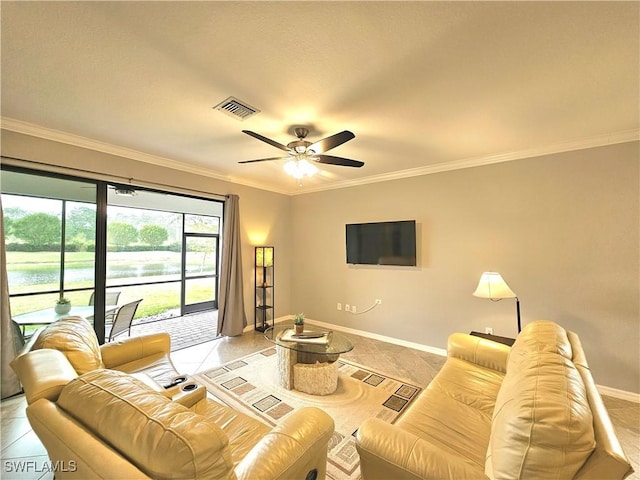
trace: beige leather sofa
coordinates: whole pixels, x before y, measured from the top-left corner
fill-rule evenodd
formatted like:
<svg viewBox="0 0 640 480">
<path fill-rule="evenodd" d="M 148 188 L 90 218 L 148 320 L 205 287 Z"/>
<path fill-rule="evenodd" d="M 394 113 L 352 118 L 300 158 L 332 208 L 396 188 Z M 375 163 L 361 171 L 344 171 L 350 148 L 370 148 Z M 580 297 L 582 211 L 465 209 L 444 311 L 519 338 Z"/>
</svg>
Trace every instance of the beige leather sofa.
<svg viewBox="0 0 640 480">
<path fill-rule="evenodd" d="M 538 321 L 530 324 L 521 332 L 512 348 L 481 338 L 464 334 L 454 334 L 449 337 L 447 361 L 433 381 L 394 425 L 370 418 L 362 424 L 357 433 L 357 448 L 360 455 L 363 480 L 442 479 L 488 478 L 493 479 L 622 479 L 634 472 L 622 449 L 592 377 L 578 336 L 552 322 Z"/>
<path fill-rule="evenodd" d="M 292 412 L 273 429 L 210 398 L 205 389 L 189 379 L 168 389 L 164 387 L 177 376 L 169 357 L 170 343 L 167 335 L 136 337 L 99 347 L 89 323 L 80 318 L 69 318 L 57 322 L 46 328 L 11 364 L 23 383 L 28 404 L 27 416 L 33 429 L 46 448 L 52 464 L 57 466 L 56 479 L 265 479 L 324 479 L 326 474 L 327 446 L 334 430 L 333 419 L 317 408 L 303 408 Z"/>
</svg>

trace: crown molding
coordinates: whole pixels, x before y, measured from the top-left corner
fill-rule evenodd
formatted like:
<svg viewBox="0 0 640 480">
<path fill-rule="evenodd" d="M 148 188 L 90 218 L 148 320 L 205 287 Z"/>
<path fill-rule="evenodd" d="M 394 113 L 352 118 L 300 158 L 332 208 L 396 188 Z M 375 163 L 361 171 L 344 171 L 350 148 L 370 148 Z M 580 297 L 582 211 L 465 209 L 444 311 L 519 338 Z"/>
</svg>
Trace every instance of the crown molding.
<svg viewBox="0 0 640 480">
<path fill-rule="evenodd" d="M 628 130 L 536 148 L 493 155 L 469 158 L 387 173 L 311 187 L 307 186 L 303 189 L 284 189 L 263 184 L 240 177 L 223 174 L 209 168 L 199 167 L 183 162 L 126 148 L 26 122 L 6 117 L 0 117 L 0 124 L 2 129 L 75 146 L 177 170 L 276 193 L 292 196 L 382 182 L 493 164 L 560 153 L 640 140 L 640 129 Z"/>
<path fill-rule="evenodd" d="M 118 146 L 77 135 L 5 117 L 1 117 L 1 125 L 2 129 L 75 146 L 108 154 L 165 167 L 214 178 L 220 180 L 229 181 L 229 176 L 214 171 L 210 169 L 195 166 L 163 157 L 142 152 L 136 150 Z"/>
<path fill-rule="evenodd" d="M 292 191 L 274 186 L 256 182 L 249 180 L 245 178 L 233 176 L 229 176 L 229 182 L 236 184 L 270 192 L 290 196 L 292 195 Z"/>
<path fill-rule="evenodd" d="M 0 125 L 2 129 L 40 138 L 83 148 L 168 168 L 174 169 L 231 183 L 269 191 L 286 195 L 291 195 L 288 190 L 273 188 L 239 177 L 227 175 L 205 167 L 198 167 L 188 163 L 150 154 L 77 135 L 6 117 L 0 117 Z"/>
<path fill-rule="evenodd" d="M 288 194 L 293 195 L 299 195 L 327 190 L 343 188 L 425 175 L 481 166 L 542 156 L 598 147 L 635 141 L 640 141 L 640 129 L 634 129 L 600 135 L 589 138 L 555 144 L 548 146 L 494 155 L 476 157 L 403 170 L 356 179 L 333 183 L 329 185 L 306 188 L 302 191 L 294 190 Z"/>
</svg>

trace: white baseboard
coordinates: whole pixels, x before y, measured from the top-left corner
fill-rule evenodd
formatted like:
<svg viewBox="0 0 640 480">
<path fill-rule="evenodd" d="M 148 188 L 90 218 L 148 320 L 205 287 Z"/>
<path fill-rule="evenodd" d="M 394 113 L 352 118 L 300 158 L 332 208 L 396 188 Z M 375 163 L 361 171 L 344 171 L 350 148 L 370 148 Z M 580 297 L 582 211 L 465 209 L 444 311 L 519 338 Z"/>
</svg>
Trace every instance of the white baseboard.
<svg viewBox="0 0 640 480">
<path fill-rule="evenodd" d="M 354 329 L 311 319 L 305 319 L 305 322 L 311 323 L 319 326 L 323 328 L 344 332 L 384 342 L 418 350 L 446 357 L 447 353 L 446 349 L 439 348 L 428 346 L 421 344 L 407 341 L 362 330 Z"/>
<path fill-rule="evenodd" d="M 323 328 L 344 332 L 388 343 L 406 347 L 442 356 L 448 355 L 446 349 L 438 348 L 377 334 L 365 331 L 319 321 L 307 318 L 305 321 Z M 636 403 L 640 403 L 640 394 L 601 385 L 596 385 L 600 394 Z M 292 322 L 293 315 L 282 316 L 275 319 L 275 323 Z M 244 328 L 252 330 L 253 326 Z"/>
<path fill-rule="evenodd" d="M 635 403 L 640 403 L 640 394 L 621 390 L 610 387 L 600 385 L 596 385 L 597 388 L 600 394 L 624 400 Z"/>
</svg>

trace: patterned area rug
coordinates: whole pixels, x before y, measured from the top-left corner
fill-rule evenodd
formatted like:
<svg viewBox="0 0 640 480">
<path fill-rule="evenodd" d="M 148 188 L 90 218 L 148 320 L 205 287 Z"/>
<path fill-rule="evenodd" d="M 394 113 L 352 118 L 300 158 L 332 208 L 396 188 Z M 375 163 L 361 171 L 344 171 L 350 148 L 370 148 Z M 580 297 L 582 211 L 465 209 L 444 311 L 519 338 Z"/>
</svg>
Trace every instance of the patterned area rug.
<svg viewBox="0 0 640 480">
<path fill-rule="evenodd" d="M 280 387 L 277 380 L 277 356 L 274 348 L 269 348 L 218 367 L 194 375 L 212 394 L 232 407 L 249 414 L 268 425 L 274 425 L 285 415 L 294 409 L 306 406 L 319 407 L 333 417 L 336 426 L 334 435 L 329 445 L 327 472 L 329 478 L 336 480 L 354 480 L 360 478 L 359 459 L 355 446 L 355 434 L 359 426 L 366 418 L 376 417 L 392 424 L 419 393 L 421 388 L 345 360 L 340 359 L 338 387 L 334 394 L 323 396 L 316 396 Z"/>
</svg>

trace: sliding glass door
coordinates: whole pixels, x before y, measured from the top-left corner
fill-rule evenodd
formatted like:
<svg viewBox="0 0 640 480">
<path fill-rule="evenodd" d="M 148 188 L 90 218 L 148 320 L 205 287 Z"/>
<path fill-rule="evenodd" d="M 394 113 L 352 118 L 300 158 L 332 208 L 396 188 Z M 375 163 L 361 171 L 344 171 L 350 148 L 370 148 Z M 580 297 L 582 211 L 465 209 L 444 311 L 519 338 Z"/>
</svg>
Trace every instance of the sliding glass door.
<svg viewBox="0 0 640 480">
<path fill-rule="evenodd" d="M 183 313 L 189 313 L 217 308 L 219 248 L 219 218 L 199 215 L 186 215 L 185 220 L 185 232 L 183 238 L 183 250 L 184 254 L 183 261 Z"/>
<path fill-rule="evenodd" d="M 96 210 L 97 187 L 95 183 L 57 177 L 39 176 L 19 171 L 2 171 L 2 203 L 5 226 L 5 241 L 7 252 L 7 269 L 12 317 L 19 321 L 25 335 L 30 335 L 38 326 L 38 319 L 52 320 L 56 316 L 55 309 L 56 302 L 62 297 L 68 299 L 73 308 L 82 307 L 82 314 L 90 321 L 96 320 L 99 315 L 89 301 L 95 289 L 96 255 Z"/>
<path fill-rule="evenodd" d="M 121 291 L 123 295 L 131 300 L 143 299 L 139 309 L 139 315 L 148 321 L 183 315 L 189 313 L 217 308 L 217 287 L 219 252 L 218 236 L 221 220 L 222 206 L 220 202 L 178 196 L 166 193 L 129 188 L 126 195 L 118 194 L 125 189 L 118 187 L 109 189 L 109 196 L 107 212 L 107 286 L 109 290 Z"/>
<path fill-rule="evenodd" d="M 220 257 L 219 236 L 222 220 L 223 202 L 21 169 L 2 165 L 2 206 L 4 215 L 10 297 L 12 316 L 26 325 L 25 334 L 41 325 L 23 315 L 51 313 L 59 297 L 68 297 L 73 307 L 84 307 L 77 313 L 93 322 L 99 339 L 104 340 L 106 307 L 110 313 L 123 304 L 142 299 L 135 318 L 147 321 L 160 320 L 197 311 L 217 308 L 218 270 Z"/>
</svg>

